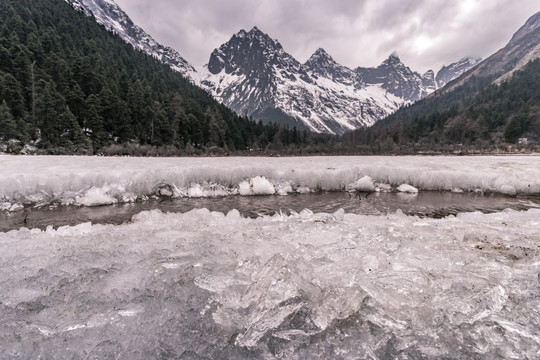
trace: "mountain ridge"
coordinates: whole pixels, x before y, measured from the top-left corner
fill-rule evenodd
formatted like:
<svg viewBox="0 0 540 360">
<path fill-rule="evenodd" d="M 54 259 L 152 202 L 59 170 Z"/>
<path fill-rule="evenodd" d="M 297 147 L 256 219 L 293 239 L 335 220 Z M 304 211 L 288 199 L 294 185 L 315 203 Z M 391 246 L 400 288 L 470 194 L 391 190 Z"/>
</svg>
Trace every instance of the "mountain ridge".
<svg viewBox="0 0 540 360">
<path fill-rule="evenodd" d="M 263 32 L 256 26 L 249 31 L 241 30 L 212 52 L 206 67 L 197 69 L 186 61 L 176 50 L 160 45 L 132 21 L 113 0 L 64 0 L 91 15 L 108 29 L 117 33 L 128 43 L 165 63 L 207 91 L 219 101 L 240 114 L 251 116 L 264 122 L 279 122 L 316 132 L 338 134 L 357 128 L 369 126 L 397 110 L 401 106 L 409 104 L 424 97 L 440 87 L 441 81 L 431 70 L 423 74 L 413 71 L 402 63 L 397 54 L 393 53 L 376 68 L 348 68 L 336 62 L 324 49 L 320 48 L 303 64 L 284 50 L 280 43 Z M 451 68 L 444 80 L 453 77 Z M 249 37 L 249 45 L 244 44 Z M 456 72 L 454 77 L 461 74 Z"/>
<path fill-rule="evenodd" d="M 120 7 L 113 0 L 65 0 L 77 9 L 82 11 L 89 16 L 93 16 L 97 22 L 103 25 L 109 30 L 118 34 L 122 39 L 130 44 L 135 48 L 144 52 L 156 58 L 184 76 L 193 81 L 193 75 L 198 71 L 174 49 L 160 44 L 151 36 L 147 34 L 144 30 L 134 23 Z"/>
<path fill-rule="evenodd" d="M 471 150 L 507 151 L 515 149 L 515 145 L 538 151 L 540 144 L 540 48 L 540 26 L 536 26 L 540 18 L 540 12 L 530 18 L 514 35 L 507 45 L 434 93 L 407 108 L 403 108 L 379 122 L 371 128 L 352 132 L 346 135 L 348 145 L 357 149 L 374 149 L 375 142 L 386 151 L 405 153 L 422 151 L 452 151 L 461 153 Z"/>
</svg>

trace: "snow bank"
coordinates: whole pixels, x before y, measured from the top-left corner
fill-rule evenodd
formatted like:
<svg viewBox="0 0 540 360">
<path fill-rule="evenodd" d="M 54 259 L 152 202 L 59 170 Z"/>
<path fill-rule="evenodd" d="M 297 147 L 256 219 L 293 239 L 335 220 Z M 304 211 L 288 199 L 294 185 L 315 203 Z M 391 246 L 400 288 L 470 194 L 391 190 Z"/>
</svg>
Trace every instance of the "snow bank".
<svg viewBox="0 0 540 360">
<path fill-rule="evenodd" d="M 137 359 L 165 357 L 216 358 L 367 358 L 376 353 L 378 358 L 393 358 L 399 353 L 401 358 L 536 358 L 540 350 L 539 284 L 540 244 L 540 210 L 490 214 L 470 213 L 443 219 L 423 219 L 398 213 L 385 216 L 361 216 L 342 213 L 314 214 L 307 210 L 297 214 L 247 219 L 234 210 L 225 215 L 202 209 L 182 214 L 164 214 L 158 211 L 140 213 L 128 224 L 115 226 L 86 224 L 43 231 L 23 229 L 0 234 L 0 347 L 5 358 L 122 358 Z"/>
<path fill-rule="evenodd" d="M 540 156 L 425 157 L 313 157 L 291 158 L 116 158 L 92 157 L 14 156 L 0 155 L 0 210 L 9 211 L 20 209 L 23 205 L 41 206 L 53 204 L 68 204 L 84 206 L 129 202 L 146 199 L 151 196 L 186 197 L 210 197 L 214 196 L 287 194 L 293 192 L 303 193 L 323 190 L 334 191 L 354 190 L 359 191 L 394 191 L 405 183 L 419 190 L 494 192 L 511 195 L 540 195 Z"/>
<path fill-rule="evenodd" d="M 373 183 L 373 180 L 368 176 L 364 176 L 353 183 L 348 185 L 347 188 L 350 190 L 354 191 L 369 192 L 373 192 L 375 191 L 375 187 Z"/>
<path fill-rule="evenodd" d="M 397 191 L 405 193 L 414 194 L 418 193 L 418 189 L 408 184 L 402 184 L 396 188 Z"/>
<path fill-rule="evenodd" d="M 242 181 L 238 186 L 238 191 L 240 195 L 271 195 L 276 192 L 274 187 L 272 183 L 265 178 L 261 176 L 257 176 L 247 181 Z"/>
</svg>

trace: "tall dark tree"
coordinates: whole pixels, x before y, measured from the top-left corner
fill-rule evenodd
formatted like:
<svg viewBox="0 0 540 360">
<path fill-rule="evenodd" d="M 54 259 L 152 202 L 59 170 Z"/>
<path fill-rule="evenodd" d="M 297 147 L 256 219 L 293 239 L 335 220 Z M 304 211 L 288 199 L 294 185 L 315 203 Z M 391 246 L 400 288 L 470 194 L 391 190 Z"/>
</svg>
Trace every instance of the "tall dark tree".
<svg viewBox="0 0 540 360">
<path fill-rule="evenodd" d="M 0 138 L 7 140 L 16 138 L 18 136 L 17 125 L 14 119 L 10 109 L 5 100 L 0 104 Z"/>
</svg>

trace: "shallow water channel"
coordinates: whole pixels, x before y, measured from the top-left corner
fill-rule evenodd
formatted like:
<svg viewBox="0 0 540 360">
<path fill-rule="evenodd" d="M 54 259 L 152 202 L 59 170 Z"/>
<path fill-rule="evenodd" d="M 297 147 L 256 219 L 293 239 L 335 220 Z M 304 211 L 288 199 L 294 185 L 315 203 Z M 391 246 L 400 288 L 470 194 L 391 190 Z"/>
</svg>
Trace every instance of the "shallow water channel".
<svg viewBox="0 0 540 360">
<path fill-rule="evenodd" d="M 89 207 L 58 206 L 39 208 L 30 208 L 12 213 L 0 213 L 0 231 L 7 231 L 23 227 L 43 229 L 50 225 L 57 227 L 67 225 L 74 225 L 86 222 L 110 224 L 119 224 L 129 221 L 133 215 L 143 211 L 158 209 L 164 212 L 182 213 L 198 208 L 204 208 L 225 213 L 235 208 L 245 217 L 255 217 L 263 215 L 272 215 L 278 212 L 289 214 L 293 211 L 297 212 L 308 209 L 316 213 L 322 212 L 331 213 L 343 208 L 347 213 L 370 215 L 382 215 L 400 210 L 409 215 L 438 218 L 465 212 L 479 211 L 485 213 L 499 212 L 505 209 L 524 210 L 532 208 L 540 208 L 540 197 L 521 196 L 512 197 L 495 194 L 439 192 L 435 191 L 425 191 L 417 194 L 393 193 L 377 193 L 317 192 L 317 193 L 263 196 L 235 196 L 207 198 L 152 199 L 146 202 Z"/>
</svg>

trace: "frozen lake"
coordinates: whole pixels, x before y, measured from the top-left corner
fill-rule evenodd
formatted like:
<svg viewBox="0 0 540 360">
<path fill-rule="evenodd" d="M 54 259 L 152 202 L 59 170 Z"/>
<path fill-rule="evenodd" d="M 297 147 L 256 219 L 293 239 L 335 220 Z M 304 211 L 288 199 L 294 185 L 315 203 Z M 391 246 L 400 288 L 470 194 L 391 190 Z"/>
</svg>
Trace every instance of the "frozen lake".
<svg viewBox="0 0 540 360">
<path fill-rule="evenodd" d="M 540 188 L 540 156 L 458 157 L 175 158 L 161 159 L 74 157 L 22 157 L 0 156 L 0 224 L 9 232 L 0 232 L 0 359 L 53 358 L 94 359 L 200 358 L 439 359 L 444 358 L 531 359 L 540 357 Z"/>
</svg>

